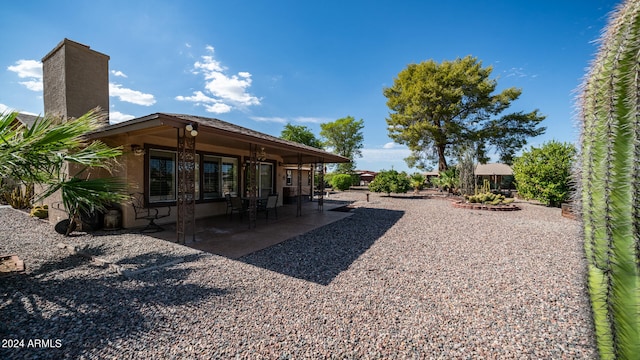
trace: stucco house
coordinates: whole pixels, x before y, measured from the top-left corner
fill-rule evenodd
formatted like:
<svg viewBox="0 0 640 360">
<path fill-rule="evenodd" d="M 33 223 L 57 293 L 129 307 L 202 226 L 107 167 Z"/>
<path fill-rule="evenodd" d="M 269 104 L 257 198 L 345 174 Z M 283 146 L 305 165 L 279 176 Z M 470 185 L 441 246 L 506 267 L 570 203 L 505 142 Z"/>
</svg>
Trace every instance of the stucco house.
<svg viewBox="0 0 640 360">
<path fill-rule="evenodd" d="M 246 198 L 253 207 L 256 200 L 272 193 L 281 193 L 288 188 L 296 188 L 296 194 L 308 193 L 311 186 L 308 181 L 312 169 L 322 172 L 326 163 L 343 163 L 349 159 L 318 149 L 282 139 L 217 119 L 192 115 L 165 113 L 156 113 L 115 124 L 105 124 L 100 130 L 87 135 L 91 139 L 98 139 L 112 146 L 123 146 L 125 152 L 118 161 L 119 165 L 113 169 L 113 175 L 126 179 L 132 193 L 143 193 L 144 207 L 171 207 L 171 215 L 161 220 L 165 222 L 177 222 L 179 242 L 196 219 L 225 213 L 227 209 L 225 194 Z M 66 117 L 78 117 L 99 106 L 103 109 L 109 109 L 108 79 L 108 56 L 93 50 L 88 46 L 64 38 L 43 60 L 44 100 L 45 114 Z M 131 204 L 121 204 L 122 224 L 125 228 L 144 226 L 146 220 L 136 220 Z M 66 213 L 54 206 L 58 199 L 51 197 L 49 220 L 54 223 L 66 218 Z M 308 172 L 306 177 L 287 177 L 291 169 Z M 282 206 L 282 194 L 277 204 Z M 107 176 L 98 173 L 91 176 Z M 298 212 L 302 208 L 298 200 Z"/>
<path fill-rule="evenodd" d="M 508 164 L 500 163 L 488 163 L 486 164 L 477 164 L 474 172 L 477 180 L 477 184 L 482 184 L 484 180 L 489 180 L 492 189 L 503 189 L 506 185 L 507 189 L 513 181 L 513 170 Z"/>
</svg>

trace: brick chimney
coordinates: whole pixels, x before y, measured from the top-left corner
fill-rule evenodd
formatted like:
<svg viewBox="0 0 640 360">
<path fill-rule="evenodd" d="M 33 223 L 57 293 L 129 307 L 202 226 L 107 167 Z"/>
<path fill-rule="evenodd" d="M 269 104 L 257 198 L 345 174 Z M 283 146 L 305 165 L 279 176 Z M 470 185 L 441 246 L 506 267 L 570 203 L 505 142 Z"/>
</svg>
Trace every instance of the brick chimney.
<svg viewBox="0 0 640 360">
<path fill-rule="evenodd" d="M 43 67 L 43 79 L 44 111 L 46 115 L 57 116 L 62 116 L 63 118 L 78 117 L 99 106 L 101 110 L 109 113 L 109 71 L 108 66 L 109 56 L 90 49 L 90 47 L 66 38 L 61 42 L 42 59 Z"/>
</svg>

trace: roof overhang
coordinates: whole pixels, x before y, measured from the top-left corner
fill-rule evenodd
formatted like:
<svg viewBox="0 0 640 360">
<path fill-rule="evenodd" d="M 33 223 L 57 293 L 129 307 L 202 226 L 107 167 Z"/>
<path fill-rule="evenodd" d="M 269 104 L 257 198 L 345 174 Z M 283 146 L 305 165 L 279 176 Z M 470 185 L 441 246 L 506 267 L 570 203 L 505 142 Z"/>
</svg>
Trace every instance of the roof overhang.
<svg viewBox="0 0 640 360">
<path fill-rule="evenodd" d="M 216 119 L 188 115 L 157 113 L 123 122 L 109 125 L 87 136 L 93 139 L 103 138 L 125 134 L 156 134 L 163 133 L 168 137 L 171 129 L 181 129 L 190 124 L 198 123 L 198 134 L 196 138 L 196 143 L 209 143 L 239 150 L 246 150 L 248 155 L 250 144 L 262 147 L 266 153 L 280 156 L 285 164 L 332 163 L 343 163 L 350 162 L 350 159 L 305 145 L 289 141 Z"/>
</svg>

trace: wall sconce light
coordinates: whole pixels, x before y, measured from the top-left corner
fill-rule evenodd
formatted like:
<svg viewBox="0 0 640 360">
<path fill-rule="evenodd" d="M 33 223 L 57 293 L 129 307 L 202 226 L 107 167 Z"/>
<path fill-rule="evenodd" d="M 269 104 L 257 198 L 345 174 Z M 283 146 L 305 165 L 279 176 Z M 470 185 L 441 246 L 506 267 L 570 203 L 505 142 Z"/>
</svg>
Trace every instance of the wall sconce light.
<svg viewBox="0 0 640 360">
<path fill-rule="evenodd" d="M 262 161 L 266 160 L 267 156 L 266 152 L 264 148 L 265 147 L 261 147 L 259 152 L 257 152 L 257 159 L 258 161 Z"/>
<path fill-rule="evenodd" d="M 145 154 L 145 149 L 141 146 L 136 144 L 132 144 L 131 146 L 131 150 L 134 155 L 137 156 L 141 156 Z"/>
<path fill-rule="evenodd" d="M 185 126 L 185 130 L 191 134 L 191 136 L 196 137 L 198 134 L 198 130 L 197 132 L 198 126 L 198 124 L 196 123 L 190 123 Z"/>
</svg>

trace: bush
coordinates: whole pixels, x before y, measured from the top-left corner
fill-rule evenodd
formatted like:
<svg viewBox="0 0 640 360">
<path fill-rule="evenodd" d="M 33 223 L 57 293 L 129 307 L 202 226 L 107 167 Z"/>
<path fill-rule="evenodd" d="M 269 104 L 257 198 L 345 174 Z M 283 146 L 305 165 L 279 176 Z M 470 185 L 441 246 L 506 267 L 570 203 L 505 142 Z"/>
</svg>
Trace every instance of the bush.
<svg viewBox="0 0 640 360">
<path fill-rule="evenodd" d="M 532 147 L 514 161 L 513 170 L 518 194 L 525 199 L 535 199 L 549 206 L 558 206 L 568 198 L 572 190 L 570 183 L 572 165 L 576 154 L 575 145 L 554 141 L 543 144 L 540 148 Z"/>
<path fill-rule="evenodd" d="M 374 180 L 369 185 L 369 190 L 373 192 L 381 192 L 389 194 L 394 193 L 405 193 L 412 188 L 410 182 L 409 178 L 405 172 L 398 173 L 397 171 L 393 170 L 386 171 L 384 170 L 377 174 Z"/>
<path fill-rule="evenodd" d="M 337 189 L 343 191 L 347 190 L 351 187 L 352 183 L 352 176 L 348 174 L 335 174 L 330 178 L 329 182 L 334 189 Z"/>
</svg>

